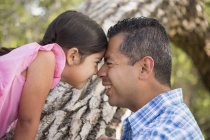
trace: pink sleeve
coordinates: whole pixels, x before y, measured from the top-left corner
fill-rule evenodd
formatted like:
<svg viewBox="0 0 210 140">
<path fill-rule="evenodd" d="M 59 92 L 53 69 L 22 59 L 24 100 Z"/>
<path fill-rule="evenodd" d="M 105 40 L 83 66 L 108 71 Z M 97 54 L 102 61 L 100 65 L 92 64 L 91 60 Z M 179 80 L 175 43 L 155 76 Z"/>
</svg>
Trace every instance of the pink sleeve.
<svg viewBox="0 0 210 140">
<path fill-rule="evenodd" d="M 66 57 L 65 56 L 65 52 L 64 54 L 63 50 L 58 44 L 54 43 L 53 44 L 49 44 L 41 47 L 40 48 L 39 50 L 44 51 L 51 51 L 55 54 L 56 62 L 55 70 L 54 74 L 54 78 L 52 86 L 53 89 L 58 83 L 60 81 L 62 72 L 65 66 Z"/>
</svg>

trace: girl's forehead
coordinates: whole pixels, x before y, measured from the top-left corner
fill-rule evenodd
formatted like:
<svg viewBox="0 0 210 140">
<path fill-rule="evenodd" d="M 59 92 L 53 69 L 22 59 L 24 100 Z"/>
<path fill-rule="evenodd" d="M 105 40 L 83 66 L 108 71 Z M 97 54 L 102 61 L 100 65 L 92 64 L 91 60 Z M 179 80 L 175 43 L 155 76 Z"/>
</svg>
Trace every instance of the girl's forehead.
<svg viewBox="0 0 210 140">
<path fill-rule="evenodd" d="M 103 59 L 105 52 L 105 51 L 101 52 L 100 52 L 87 55 L 83 56 L 81 56 L 83 60 L 99 60 Z"/>
</svg>

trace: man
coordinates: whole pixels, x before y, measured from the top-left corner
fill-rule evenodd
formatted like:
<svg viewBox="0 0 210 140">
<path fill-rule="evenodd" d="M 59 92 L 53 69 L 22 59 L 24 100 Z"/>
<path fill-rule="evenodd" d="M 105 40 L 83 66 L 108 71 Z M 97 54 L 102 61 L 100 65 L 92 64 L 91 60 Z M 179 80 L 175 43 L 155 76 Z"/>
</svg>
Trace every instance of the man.
<svg viewBox="0 0 210 140">
<path fill-rule="evenodd" d="M 171 52 L 169 46 L 169 41 L 164 28 L 156 19 L 141 17 L 139 18 L 134 18 L 122 20 L 108 30 L 109 45 L 104 58 L 105 62 L 99 71 L 97 76 L 100 76 L 107 91 L 106 92 L 110 105 L 115 106 L 122 107 L 130 109 L 134 113 L 124 121 L 124 128 L 122 138 L 122 140 L 145 140 L 162 139 L 160 140 L 173 139 L 179 140 L 182 139 L 197 140 L 204 139 L 200 130 L 192 114 L 188 108 L 183 102 L 182 92 L 181 88 L 172 90 L 170 82 L 171 74 Z M 105 136 L 101 136 L 98 140 L 111 139 Z"/>
</svg>

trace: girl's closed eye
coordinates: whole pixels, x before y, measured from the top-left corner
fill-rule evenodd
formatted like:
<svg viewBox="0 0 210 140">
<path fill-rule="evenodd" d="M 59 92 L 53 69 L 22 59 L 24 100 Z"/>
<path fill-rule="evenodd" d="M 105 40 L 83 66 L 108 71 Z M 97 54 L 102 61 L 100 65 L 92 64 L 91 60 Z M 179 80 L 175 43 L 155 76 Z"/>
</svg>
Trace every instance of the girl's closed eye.
<svg viewBox="0 0 210 140">
<path fill-rule="evenodd" d="M 96 61 L 95 63 L 98 65 L 101 61 Z"/>
<path fill-rule="evenodd" d="M 98 70 L 99 70 L 101 66 L 98 64 L 102 61 L 100 60 L 99 60 L 95 62 L 97 69 Z"/>
<path fill-rule="evenodd" d="M 95 62 L 96 66 L 97 65 L 103 61 L 103 59 L 102 58 L 98 58 Z"/>
</svg>

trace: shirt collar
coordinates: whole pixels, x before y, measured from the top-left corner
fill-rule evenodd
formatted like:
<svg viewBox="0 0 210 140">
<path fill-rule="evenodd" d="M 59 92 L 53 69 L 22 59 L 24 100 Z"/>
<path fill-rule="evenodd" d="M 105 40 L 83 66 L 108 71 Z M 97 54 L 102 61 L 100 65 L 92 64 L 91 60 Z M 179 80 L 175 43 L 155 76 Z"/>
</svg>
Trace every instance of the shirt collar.
<svg viewBox="0 0 210 140">
<path fill-rule="evenodd" d="M 125 120 L 125 124 L 127 124 L 129 121 L 132 131 L 132 132 L 134 135 L 140 130 L 138 129 L 148 124 L 163 111 L 164 111 L 165 107 L 172 104 L 178 104 L 183 102 L 183 100 L 182 89 L 180 88 L 172 90 L 163 93 L 153 99 L 144 106 L 130 116 Z"/>
</svg>

